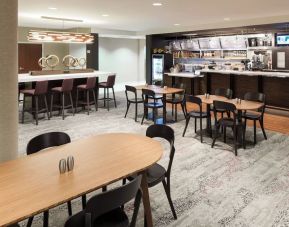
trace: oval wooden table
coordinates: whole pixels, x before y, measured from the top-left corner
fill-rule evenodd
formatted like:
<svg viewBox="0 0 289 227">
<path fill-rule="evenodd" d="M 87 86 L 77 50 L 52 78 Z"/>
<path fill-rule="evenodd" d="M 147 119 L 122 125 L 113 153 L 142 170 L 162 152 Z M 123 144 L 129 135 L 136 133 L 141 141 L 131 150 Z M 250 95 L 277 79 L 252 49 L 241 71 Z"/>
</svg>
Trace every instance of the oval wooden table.
<svg viewBox="0 0 289 227">
<path fill-rule="evenodd" d="M 35 154 L 0 164 L 0 226 L 4 226 L 20 221 L 78 197 L 103 187 L 133 174 L 140 173 L 143 175 L 141 186 L 143 191 L 143 200 L 146 216 L 148 226 L 153 226 L 150 205 L 147 182 L 145 171 L 162 157 L 163 149 L 160 142 L 144 136 L 124 133 L 113 133 L 94 136 L 78 140 L 69 144 L 54 148 Z M 66 158 L 70 155 L 74 155 L 75 165 L 73 171 L 60 174 L 58 169 L 59 159 Z"/>
</svg>

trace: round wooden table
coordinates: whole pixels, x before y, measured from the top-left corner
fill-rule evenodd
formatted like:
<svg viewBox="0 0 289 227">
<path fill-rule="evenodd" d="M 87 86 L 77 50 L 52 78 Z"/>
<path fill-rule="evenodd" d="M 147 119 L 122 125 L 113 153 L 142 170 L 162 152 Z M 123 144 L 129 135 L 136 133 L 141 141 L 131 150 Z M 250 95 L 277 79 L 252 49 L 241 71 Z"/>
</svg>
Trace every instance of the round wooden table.
<svg viewBox="0 0 289 227">
<path fill-rule="evenodd" d="M 143 177 L 141 185 L 143 192 L 143 200 L 146 216 L 148 226 L 152 226 L 152 220 L 146 175 L 145 171 L 162 157 L 163 149 L 159 141 L 140 135 L 124 133 L 112 133 L 108 134 L 98 135 L 78 140 L 62 146 L 57 147 L 11 161 L 0 164 L 0 226 L 11 224 L 20 221 L 95 190 L 129 176 L 129 175 L 141 173 Z M 59 160 L 63 158 L 65 159 L 70 155 L 74 156 L 75 164 L 73 171 L 60 174 L 58 168 Z"/>
</svg>

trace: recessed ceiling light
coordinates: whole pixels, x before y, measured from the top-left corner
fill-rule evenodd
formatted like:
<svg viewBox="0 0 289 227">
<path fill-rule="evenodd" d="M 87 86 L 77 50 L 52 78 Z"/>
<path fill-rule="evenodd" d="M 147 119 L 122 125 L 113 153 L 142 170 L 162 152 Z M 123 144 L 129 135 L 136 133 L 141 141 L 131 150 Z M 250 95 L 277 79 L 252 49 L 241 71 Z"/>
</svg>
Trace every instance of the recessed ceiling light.
<svg viewBox="0 0 289 227">
<path fill-rule="evenodd" d="M 162 3 L 158 2 L 151 4 L 154 6 L 162 6 Z"/>
<path fill-rule="evenodd" d="M 181 25 L 177 23 L 175 24 L 173 25 L 175 26 L 179 26 Z"/>
<path fill-rule="evenodd" d="M 57 8 L 55 7 L 50 7 L 47 9 L 52 10 L 57 10 Z"/>
<path fill-rule="evenodd" d="M 224 21 L 230 21 L 232 19 L 228 17 L 226 17 L 225 19 L 224 17 Z"/>
<path fill-rule="evenodd" d="M 104 17 L 108 17 L 110 15 L 106 14 L 101 15 Z"/>
</svg>

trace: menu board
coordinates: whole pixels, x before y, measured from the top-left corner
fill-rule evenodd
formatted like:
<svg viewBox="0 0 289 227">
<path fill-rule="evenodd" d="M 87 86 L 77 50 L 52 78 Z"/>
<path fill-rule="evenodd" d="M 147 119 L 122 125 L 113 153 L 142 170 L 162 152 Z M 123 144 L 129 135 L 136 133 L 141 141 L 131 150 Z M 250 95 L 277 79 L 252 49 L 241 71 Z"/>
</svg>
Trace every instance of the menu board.
<svg viewBox="0 0 289 227">
<path fill-rule="evenodd" d="M 223 49 L 246 49 L 246 38 L 243 36 L 224 36 L 226 37 L 221 37 L 221 45 Z"/>
<path fill-rule="evenodd" d="M 221 49 L 220 40 L 218 37 L 213 37 L 211 38 L 203 38 L 199 39 L 200 49 Z"/>
</svg>

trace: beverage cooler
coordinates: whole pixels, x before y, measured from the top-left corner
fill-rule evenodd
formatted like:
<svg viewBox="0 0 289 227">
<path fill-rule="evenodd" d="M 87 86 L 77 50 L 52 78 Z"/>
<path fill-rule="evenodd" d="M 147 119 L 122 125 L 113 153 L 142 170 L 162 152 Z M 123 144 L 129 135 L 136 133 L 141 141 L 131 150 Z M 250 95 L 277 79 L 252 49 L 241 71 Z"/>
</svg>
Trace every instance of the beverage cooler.
<svg viewBox="0 0 289 227">
<path fill-rule="evenodd" d="M 163 83 L 163 79 L 164 73 L 169 72 L 170 68 L 173 66 L 173 55 L 171 54 L 153 54 L 152 57 L 152 84 L 161 84 Z"/>
</svg>

